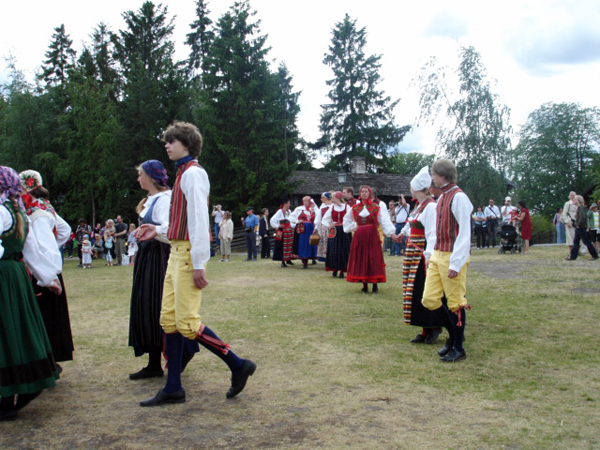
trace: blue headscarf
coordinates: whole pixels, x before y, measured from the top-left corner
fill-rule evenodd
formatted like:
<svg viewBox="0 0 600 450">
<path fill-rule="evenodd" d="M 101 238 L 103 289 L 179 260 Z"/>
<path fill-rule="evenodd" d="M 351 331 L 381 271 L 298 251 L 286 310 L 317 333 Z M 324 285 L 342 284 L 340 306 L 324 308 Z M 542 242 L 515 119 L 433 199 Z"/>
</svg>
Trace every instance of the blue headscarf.
<svg viewBox="0 0 600 450">
<path fill-rule="evenodd" d="M 160 161 L 156 160 L 149 160 L 143 163 L 142 163 L 141 167 L 144 172 L 161 186 L 167 187 L 168 176 L 166 171 L 164 167 Z"/>
</svg>

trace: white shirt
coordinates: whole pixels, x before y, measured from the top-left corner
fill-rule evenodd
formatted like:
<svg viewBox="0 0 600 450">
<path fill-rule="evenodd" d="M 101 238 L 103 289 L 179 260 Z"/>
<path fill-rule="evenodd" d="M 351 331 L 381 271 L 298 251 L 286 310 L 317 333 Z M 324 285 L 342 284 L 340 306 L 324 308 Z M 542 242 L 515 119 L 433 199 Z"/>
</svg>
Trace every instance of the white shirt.
<svg viewBox="0 0 600 450">
<path fill-rule="evenodd" d="M 139 214 L 140 218 L 145 218 L 151 205 L 154 203 L 151 220 L 156 224 L 157 240 L 164 243 L 169 243 L 167 235 L 169 224 L 170 206 L 172 191 L 170 190 L 165 190 L 149 196 L 148 197 L 142 209 Z"/>
<path fill-rule="evenodd" d="M 299 219 L 299 217 L 304 211 L 310 217 L 310 211 L 303 205 L 297 207 L 290 216 L 290 221 L 294 229 Z M 321 222 L 321 212 L 320 210 L 313 201 L 313 208 L 315 215 L 314 223 Z"/>
<path fill-rule="evenodd" d="M 182 174 L 180 186 L 187 202 L 187 214 L 189 239 L 191 246 L 191 252 L 192 265 L 195 270 L 204 269 L 206 264 L 210 258 L 210 227 L 208 209 L 208 198 L 210 191 L 210 185 L 207 173 L 204 169 L 198 166 L 191 166 Z"/>
<path fill-rule="evenodd" d="M 319 208 L 319 218 L 315 217 L 314 225 L 317 227 L 321 224 L 324 216 L 328 211 L 330 211 L 334 204 L 333 202 L 332 202 L 328 204 L 324 203 L 323 202 Z M 328 208 L 325 214 L 323 211 L 325 209 Z"/>
<path fill-rule="evenodd" d="M 503 223 L 506 224 L 510 221 L 511 212 L 517 209 L 517 208 L 511 205 L 504 205 L 501 210 L 502 218 Z"/>
<path fill-rule="evenodd" d="M 50 286 L 57 277 L 57 271 L 54 261 L 48 257 L 49 255 L 40 251 L 40 246 L 34 233 L 30 231 L 27 235 L 23 249 L 23 257 L 25 264 L 38 281 L 38 286 Z M 13 225 L 13 220 L 8 208 L 0 206 L 0 226 L 3 231 L 10 229 Z M 0 258 L 4 253 L 4 249 L 0 242 Z M 52 235 L 52 241 L 56 242 L 53 233 Z"/>
<path fill-rule="evenodd" d="M 416 219 L 423 224 L 425 229 L 426 247 L 423 253 L 427 259 L 432 255 L 437 238 L 436 232 L 437 216 L 437 205 L 435 201 L 433 201 L 426 205 L 423 211 Z M 410 236 L 411 225 L 408 221 L 401 231 L 401 235 Z"/>
<path fill-rule="evenodd" d="M 332 214 L 333 210 L 340 212 L 346 211 L 347 213 L 347 210 L 351 209 L 349 205 L 345 204 L 339 204 L 341 205 L 333 204 L 333 202 L 331 206 L 322 218 L 321 223 L 324 227 L 328 228 L 331 227 L 332 223 Z"/>
<path fill-rule="evenodd" d="M 281 219 L 282 220 L 287 219 L 289 220 L 291 213 L 288 208 L 284 215 L 282 209 L 279 209 L 275 215 L 271 217 L 270 222 L 270 223 L 273 228 L 279 228 Z"/>
<path fill-rule="evenodd" d="M 395 233 L 395 227 L 390 218 L 388 212 L 386 208 L 379 208 L 378 215 L 378 221 L 385 236 L 390 236 Z M 357 227 L 354 217 L 352 208 L 349 208 L 344 217 L 343 224 L 344 232 L 348 233 L 354 231 Z M 369 216 L 370 214 L 365 204 L 359 214 L 359 215 L 363 217 Z"/>
<path fill-rule="evenodd" d="M 57 239 L 54 234 L 53 230 L 58 221 L 58 214 L 56 218 L 48 211 L 38 210 L 30 216 L 30 229 L 29 234 L 34 234 L 37 242 L 38 250 L 45 255 L 48 261 L 53 266 L 56 275 L 61 273 L 63 264 L 59 246 Z M 64 226 L 62 232 L 58 236 L 64 239 Z M 71 230 L 67 223 L 69 235 Z M 65 222 L 61 218 L 61 222 Z"/>
<path fill-rule="evenodd" d="M 485 208 L 484 212 L 486 219 L 498 219 L 502 216 L 501 215 L 500 211 L 497 205 L 489 206 L 489 205 Z"/>
<path fill-rule="evenodd" d="M 410 204 L 407 203 L 406 205 L 400 205 L 396 207 L 395 213 L 396 221 L 395 219 L 396 224 L 403 224 L 407 220 L 410 213 Z"/>
</svg>

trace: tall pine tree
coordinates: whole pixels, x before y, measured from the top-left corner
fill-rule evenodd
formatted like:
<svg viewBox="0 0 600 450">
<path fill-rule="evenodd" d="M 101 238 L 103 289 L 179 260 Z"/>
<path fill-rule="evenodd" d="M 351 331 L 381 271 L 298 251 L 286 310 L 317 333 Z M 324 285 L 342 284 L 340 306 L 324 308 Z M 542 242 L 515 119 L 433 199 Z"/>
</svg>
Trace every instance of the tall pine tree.
<svg viewBox="0 0 600 450">
<path fill-rule="evenodd" d="M 395 147 L 410 129 L 410 126 L 398 127 L 394 122 L 394 109 L 400 100 L 393 101 L 377 88 L 382 79 L 379 74 L 381 55 L 366 56 L 365 51 L 367 33 L 365 28 L 357 29 L 356 22 L 346 14 L 343 21 L 337 24 L 333 30 L 329 53 L 325 55 L 323 63 L 332 69 L 334 77 L 326 82 L 332 88 L 327 96 L 331 102 L 322 106 L 320 129 L 322 134 L 320 140 L 313 146 L 331 155 L 327 167 L 333 170 L 348 170 L 352 158 L 360 156 L 365 158 L 368 168 L 373 169 L 384 166 L 389 150 Z"/>
</svg>

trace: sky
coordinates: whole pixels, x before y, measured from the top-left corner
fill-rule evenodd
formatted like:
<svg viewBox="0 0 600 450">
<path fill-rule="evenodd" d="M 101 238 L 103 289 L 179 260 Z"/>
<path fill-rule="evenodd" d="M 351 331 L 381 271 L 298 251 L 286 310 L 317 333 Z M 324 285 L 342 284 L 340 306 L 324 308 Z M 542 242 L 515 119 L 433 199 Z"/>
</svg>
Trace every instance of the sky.
<svg viewBox="0 0 600 450">
<path fill-rule="evenodd" d="M 408 2 L 381 0 L 250 0 L 262 33 L 268 35 L 267 44 L 271 49 L 267 56 L 276 68 L 283 61 L 292 76 L 294 89 L 301 92 L 299 101 L 301 109 L 298 124 L 302 137 L 310 141 L 318 139 L 321 105 L 327 102 L 327 80 L 332 78 L 332 71 L 322 63 L 331 41 L 332 29 L 348 14 L 367 34 L 366 55 L 381 55 L 381 90 L 393 100 L 401 99 L 395 110 L 396 124 L 414 126 L 398 148 L 403 152 L 435 153 L 435 136 L 443 122 L 416 126 L 419 114 L 418 89 L 414 81 L 424 63 L 433 56 L 452 70 L 456 68 L 459 46 L 473 46 L 480 55 L 487 72 L 493 81 L 492 90 L 511 111 L 511 123 L 515 131 L 526 122 L 528 115 L 546 102 L 576 102 L 585 107 L 600 106 L 600 3 L 596 0 L 512 0 L 486 2 L 471 0 Z M 41 65 L 55 28 L 63 24 L 73 43 L 73 48 L 79 53 L 94 28 L 102 21 L 114 32 L 125 28 L 122 12 L 139 10 L 144 0 L 109 0 L 97 1 L 57 0 L 53 2 L 33 0 L 24 4 L 12 1 L 2 5 L 3 18 L 0 30 L 0 56 L 5 58 L 10 54 L 17 58 L 17 66 L 31 81 Z M 175 16 L 173 40 L 176 44 L 176 59 L 182 60 L 188 57 L 189 48 L 183 44 L 191 22 L 195 19 L 195 0 L 153 2 L 167 7 L 169 14 Z M 211 0 L 208 5 L 213 23 L 234 4 L 234 0 Z M 4 60 L 0 62 L 0 84 L 7 81 Z"/>
</svg>

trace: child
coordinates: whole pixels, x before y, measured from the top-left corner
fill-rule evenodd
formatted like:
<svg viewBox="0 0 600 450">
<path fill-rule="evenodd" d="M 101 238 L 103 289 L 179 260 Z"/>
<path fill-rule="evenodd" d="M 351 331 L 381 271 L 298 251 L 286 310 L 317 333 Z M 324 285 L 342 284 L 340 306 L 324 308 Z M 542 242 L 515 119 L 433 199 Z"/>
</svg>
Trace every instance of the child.
<svg viewBox="0 0 600 450">
<path fill-rule="evenodd" d="M 83 241 L 82 246 L 82 266 L 85 270 L 87 268 L 91 268 L 92 259 L 91 256 L 92 251 L 89 240 L 88 241 L 87 235 L 86 237 Z"/>
<path fill-rule="evenodd" d="M 105 253 L 106 265 L 110 267 L 113 265 L 112 250 L 113 246 L 114 246 L 113 241 L 113 237 L 109 234 L 105 234 L 104 238 L 105 240 L 105 245 L 106 251 Z"/>
<path fill-rule="evenodd" d="M 129 233 L 127 238 L 129 265 L 133 265 L 135 261 L 135 257 L 138 249 L 137 242 L 133 232 L 137 229 L 134 223 L 131 223 L 129 227 Z"/>
<path fill-rule="evenodd" d="M 231 212 L 226 211 L 223 216 L 219 231 L 220 247 L 222 257 L 220 261 L 223 262 L 230 262 L 231 247 L 231 243 L 233 236 L 233 231 L 234 227 L 231 218 Z"/>
</svg>

